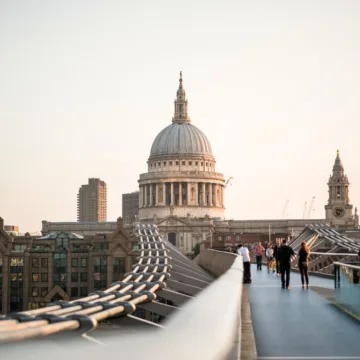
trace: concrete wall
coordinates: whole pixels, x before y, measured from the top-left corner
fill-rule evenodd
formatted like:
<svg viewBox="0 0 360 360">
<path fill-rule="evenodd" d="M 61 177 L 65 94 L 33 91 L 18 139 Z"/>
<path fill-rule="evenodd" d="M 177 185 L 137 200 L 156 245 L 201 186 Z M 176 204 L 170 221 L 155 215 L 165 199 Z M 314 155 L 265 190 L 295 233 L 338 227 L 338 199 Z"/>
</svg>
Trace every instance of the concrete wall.
<svg viewBox="0 0 360 360">
<path fill-rule="evenodd" d="M 196 263 L 209 273 L 217 277 L 223 274 L 232 266 L 234 262 L 237 257 L 237 255 L 233 253 L 219 251 L 213 250 L 202 250 L 195 260 Z"/>
</svg>

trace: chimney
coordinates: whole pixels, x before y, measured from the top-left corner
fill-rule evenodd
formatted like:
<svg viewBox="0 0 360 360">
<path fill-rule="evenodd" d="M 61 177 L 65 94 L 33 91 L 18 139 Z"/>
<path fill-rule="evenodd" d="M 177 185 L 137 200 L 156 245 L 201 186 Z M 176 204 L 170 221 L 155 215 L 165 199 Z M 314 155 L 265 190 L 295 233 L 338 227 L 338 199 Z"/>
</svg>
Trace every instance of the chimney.
<svg viewBox="0 0 360 360">
<path fill-rule="evenodd" d="M 121 217 L 117 218 L 117 228 L 118 230 L 122 230 L 123 228 L 123 219 L 124 218 Z"/>
</svg>

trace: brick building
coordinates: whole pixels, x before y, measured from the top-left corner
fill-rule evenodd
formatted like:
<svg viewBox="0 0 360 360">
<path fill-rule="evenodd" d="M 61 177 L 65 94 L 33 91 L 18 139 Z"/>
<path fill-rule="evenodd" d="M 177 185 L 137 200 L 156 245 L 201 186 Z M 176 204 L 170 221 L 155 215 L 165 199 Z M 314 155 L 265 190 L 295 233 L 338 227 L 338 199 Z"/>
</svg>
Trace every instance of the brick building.
<svg viewBox="0 0 360 360">
<path fill-rule="evenodd" d="M 23 236 L 11 237 L 4 231 L 4 221 L 0 217 L 0 313 L 5 314 L 9 312 L 20 311 L 42 307 L 55 300 L 73 300 L 85 296 L 95 290 L 102 290 L 110 286 L 112 282 L 122 279 L 124 273 L 131 270 L 133 262 L 138 255 L 137 248 L 137 241 L 126 232 L 123 227 L 122 218 L 118 218 L 116 230 L 109 234 L 99 234 L 85 237 L 74 233 L 61 231 L 53 232 L 41 237 L 32 237 L 28 233 Z"/>
</svg>

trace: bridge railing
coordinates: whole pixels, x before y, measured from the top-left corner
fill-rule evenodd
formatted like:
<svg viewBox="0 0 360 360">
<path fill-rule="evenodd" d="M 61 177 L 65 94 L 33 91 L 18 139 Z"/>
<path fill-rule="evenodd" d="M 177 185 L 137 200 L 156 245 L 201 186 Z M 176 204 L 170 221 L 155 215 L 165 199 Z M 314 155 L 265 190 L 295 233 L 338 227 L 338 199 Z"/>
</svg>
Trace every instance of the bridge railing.
<svg viewBox="0 0 360 360">
<path fill-rule="evenodd" d="M 360 261 L 354 261 L 350 262 L 334 262 L 335 282 L 335 300 L 336 304 L 344 308 L 348 311 L 357 316 L 360 317 Z"/>
</svg>

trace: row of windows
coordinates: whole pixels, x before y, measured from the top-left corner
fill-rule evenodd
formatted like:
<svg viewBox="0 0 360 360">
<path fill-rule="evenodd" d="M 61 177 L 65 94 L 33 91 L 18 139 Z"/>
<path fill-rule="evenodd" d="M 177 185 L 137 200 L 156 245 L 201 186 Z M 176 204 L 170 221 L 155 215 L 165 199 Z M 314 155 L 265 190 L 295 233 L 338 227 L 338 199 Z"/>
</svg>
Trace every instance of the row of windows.
<svg viewBox="0 0 360 360">
<path fill-rule="evenodd" d="M 156 167 L 158 164 L 158 167 L 161 167 L 161 163 L 160 161 L 158 162 L 150 163 L 150 167 Z M 210 163 L 206 162 L 205 165 L 206 167 L 210 167 L 213 165 Z M 188 161 L 188 165 L 191 166 L 193 165 L 193 161 Z M 168 161 L 163 161 L 163 166 L 167 166 L 167 162 Z M 194 162 L 195 166 L 199 166 L 199 162 L 197 161 Z M 168 165 L 171 166 L 173 165 L 173 161 L 169 161 L 169 163 Z M 175 165 L 177 166 L 179 165 L 179 161 L 175 161 Z M 182 165 L 184 166 L 186 165 L 186 161 L 182 161 Z M 200 166 L 202 166 L 205 164 L 202 162 L 200 162 Z"/>
<path fill-rule="evenodd" d="M 71 263 L 73 268 L 79 267 L 79 259 L 77 258 L 72 258 Z M 87 267 L 87 258 L 81 258 L 80 261 L 80 267 Z"/>
<path fill-rule="evenodd" d="M 224 237 L 222 236 L 218 236 L 217 239 L 218 237 L 218 241 L 223 241 L 224 238 L 226 242 L 227 241 L 231 241 L 232 237 L 231 235 L 228 235 Z M 238 236 L 240 235 L 236 236 L 236 241 L 239 241 L 240 240 L 240 236 Z"/>
<path fill-rule="evenodd" d="M 47 282 L 48 280 L 48 273 L 32 273 L 32 282 L 39 282 L 41 278 L 41 282 Z"/>
<path fill-rule="evenodd" d="M 32 267 L 39 267 L 40 263 L 42 268 L 47 268 L 48 266 L 48 259 L 46 258 L 40 258 L 42 259 L 36 258 L 32 258 Z"/>
<path fill-rule="evenodd" d="M 42 288 L 36 287 L 32 287 L 32 297 L 40 297 L 38 296 L 44 297 L 46 296 L 48 292 L 48 288 L 46 287 L 40 287 Z"/>
</svg>

